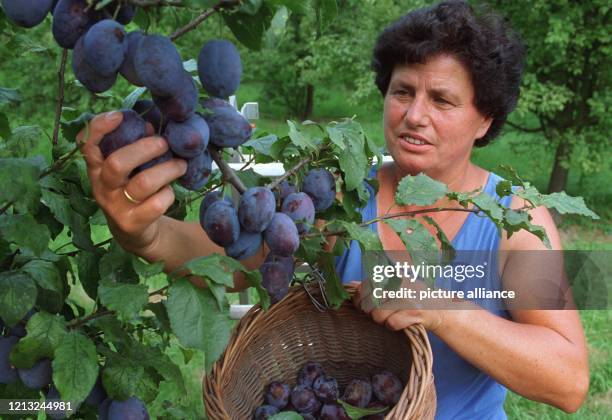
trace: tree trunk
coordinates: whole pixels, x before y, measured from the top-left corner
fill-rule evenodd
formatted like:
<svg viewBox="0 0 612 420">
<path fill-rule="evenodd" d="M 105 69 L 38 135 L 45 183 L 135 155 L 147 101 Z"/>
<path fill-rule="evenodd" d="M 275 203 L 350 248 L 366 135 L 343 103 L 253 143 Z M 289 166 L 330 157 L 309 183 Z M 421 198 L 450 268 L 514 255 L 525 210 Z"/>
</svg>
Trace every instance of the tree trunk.
<svg viewBox="0 0 612 420">
<path fill-rule="evenodd" d="M 309 119 L 312 116 L 314 103 L 314 87 L 313 85 L 309 83 L 306 87 L 306 96 L 304 109 L 302 117 L 302 121 Z"/>
<path fill-rule="evenodd" d="M 561 140 L 560 144 L 557 147 L 553 169 L 549 180 L 548 193 L 564 191 L 566 188 L 569 172 L 569 168 L 562 166 L 562 162 L 567 159 L 570 147 L 565 140 Z"/>
</svg>

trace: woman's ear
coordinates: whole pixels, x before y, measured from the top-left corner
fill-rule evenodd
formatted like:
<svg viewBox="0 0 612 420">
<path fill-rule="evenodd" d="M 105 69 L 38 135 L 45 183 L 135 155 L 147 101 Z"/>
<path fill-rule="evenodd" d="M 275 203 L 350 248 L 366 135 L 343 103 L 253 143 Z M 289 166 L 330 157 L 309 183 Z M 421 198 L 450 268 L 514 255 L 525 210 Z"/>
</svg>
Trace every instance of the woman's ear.
<svg viewBox="0 0 612 420">
<path fill-rule="evenodd" d="M 477 141 L 486 135 L 486 134 L 490 127 L 492 123 L 492 117 L 483 117 L 479 126 L 475 134 L 475 140 Z"/>
</svg>

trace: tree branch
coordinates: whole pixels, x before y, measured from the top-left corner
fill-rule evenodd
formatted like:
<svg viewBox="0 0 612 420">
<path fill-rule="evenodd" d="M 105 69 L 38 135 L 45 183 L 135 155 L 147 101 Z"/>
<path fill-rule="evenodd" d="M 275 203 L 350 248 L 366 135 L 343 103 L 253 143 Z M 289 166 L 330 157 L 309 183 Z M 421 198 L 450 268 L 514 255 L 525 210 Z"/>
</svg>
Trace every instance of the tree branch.
<svg viewBox="0 0 612 420">
<path fill-rule="evenodd" d="M 270 183 L 267 187 L 271 190 L 278 187 L 282 181 L 283 182 L 286 179 L 293 175 L 302 167 L 311 161 L 312 161 L 312 156 L 309 156 L 301 161 L 288 171 L 285 172 L 281 177 L 277 178 L 274 182 Z"/>
<path fill-rule="evenodd" d="M 67 324 L 68 329 L 75 329 L 94 319 L 95 319 L 110 315 L 115 314 L 115 311 L 108 310 L 104 310 L 99 312 L 95 312 L 84 318 L 82 318 L 74 320 Z"/>
<path fill-rule="evenodd" d="M 238 177 L 235 172 L 225 161 L 220 154 L 218 149 L 209 145 L 210 154 L 222 173 L 223 174 L 223 178 L 229 182 L 237 189 L 240 194 L 243 194 L 247 189 L 246 187 Z"/>
<path fill-rule="evenodd" d="M 202 13 L 193 20 L 183 27 L 179 29 L 170 36 L 170 39 L 173 41 L 194 29 L 201 23 L 209 17 L 218 11 L 223 8 L 229 8 L 239 4 L 240 2 L 237 0 L 221 0 L 212 8 Z"/>
<path fill-rule="evenodd" d="M 60 68 L 58 72 L 58 84 L 59 84 L 57 101 L 56 106 L 55 118 L 53 136 L 53 144 L 55 145 L 58 143 L 59 129 L 63 103 L 64 97 L 64 77 L 68 51 L 67 49 L 63 49 Z"/>
<path fill-rule="evenodd" d="M 543 131 L 543 127 L 534 128 L 530 128 L 522 127 L 516 124 L 509 121 L 506 121 L 506 125 L 507 124 L 511 127 L 517 130 L 528 133 L 534 133 Z"/>
<path fill-rule="evenodd" d="M 480 210 L 459 208 L 428 208 L 419 210 L 395 213 L 377 217 L 362 223 L 358 226 L 362 227 L 366 227 L 371 224 L 388 219 L 397 218 L 397 217 L 414 216 L 419 214 L 428 213 L 447 211 L 467 212 L 472 213 L 476 213 Z M 340 236 L 345 234 L 347 230 L 336 230 L 338 231 L 320 232 L 314 232 L 301 235 L 301 237 L 314 237 L 322 235 L 325 236 Z"/>
<path fill-rule="evenodd" d="M 0 209 L 0 215 L 4 214 L 14 203 L 15 205 L 15 201 L 9 201 L 6 205 L 1 208 Z"/>
</svg>

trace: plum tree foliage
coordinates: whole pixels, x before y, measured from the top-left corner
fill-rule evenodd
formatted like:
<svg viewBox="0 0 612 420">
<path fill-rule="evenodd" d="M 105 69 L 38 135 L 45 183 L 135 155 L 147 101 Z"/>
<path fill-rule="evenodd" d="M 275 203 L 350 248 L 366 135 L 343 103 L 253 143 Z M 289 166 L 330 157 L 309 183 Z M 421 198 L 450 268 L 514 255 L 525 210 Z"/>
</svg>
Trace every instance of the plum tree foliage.
<svg viewBox="0 0 612 420">
<path fill-rule="evenodd" d="M 0 27 L 4 36 L 22 40 L 31 36 L 24 28 L 36 25 L 29 45 L 44 44 L 43 29 L 55 45 L 44 45 L 50 57 L 61 57 L 58 71 L 50 66 L 30 68 L 42 93 L 56 86 L 52 133 L 47 134 L 36 126 L 11 128 L 7 109 L 19 109 L 21 98 L 19 90 L 0 87 L 0 295 L 0 398 L 38 398 L 40 392 L 50 400 L 72 401 L 80 417 L 149 418 L 202 418 L 201 406 L 185 400 L 186 384 L 172 351 L 188 358 L 203 351 L 206 370 L 222 355 L 230 336 L 225 288 L 233 286 L 233 273 L 241 271 L 256 291 L 264 309 L 283 300 L 292 285 L 311 281 L 295 268 L 305 263 L 321 271 L 330 307 L 338 307 L 347 296 L 333 268 L 333 260 L 354 240 L 365 249 L 382 249 L 357 211 L 368 202 L 367 174 L 381 152 L 353 117 L 323 124 L 289 122 L 289 135 L 279 136 L 256 129 L 225 99 L 237 91 L 243 73 L 256 73 L 243 63 L 239 51 L 245 47 L 257 50 L 277 34 L 284 15 L 313 20 L 322 32 L 339 10 L 335 0 L 310 0 L 307 7 L 290 0 L 201 1 L 185 0 L 176 10 L 180 26 L 169 29 L 161 17 L 174 2 L 148 1 L 146 7 L 128 0 L 60 0 L 56 2 L 1 0 Z M 93 108 L 120 109 L 124 118 L 118 129 L 104 136 L 99 143 L 104 158 L 148 135 L 147 124 L 168 142 L 170 150 L 135 169 L 130 177 L 143 177 L 153 167 L 177 158 L 187 160 L 187 171 L 173 186 L 176 199 L 166 216 L 184 220 L 192 203 L 200 203 L 198 227 L 226 252 L 188 261 L 173 273 L 163 274 L 163 263 L 147 263 L 122 249 L 110 236 L 103 214 L 94 200 L 75 134 L 88 131 Z M 367 383 L 353 383 L 342 393 L 333 380 L 322 375 L 321 365 L 309 364 L 299 374 L 298 385 L 289 391 L 283 384 L 269 389 L 268 405 L 258 409 L 255 418 L 264 418 L 289 403 L 308 419 L 322 408 L 332 418 L 343 418 L 342 398 L 360 408 L 372 405 L 373 399 L 394 402 L 401 386 L 384 375 Z M 450 193 L 425 177 L 407 177 L 399 186 L 397 199 L 408 205 L 415 196 L 431 204 L 443 197 L 471 206 L 476 197 Z M 528 201 L 596 218 L 581 200 L 564 195 L 544 196 L 514 176 L 498 191 L 509 191 L 513 185 L 523 187 Z M 280 179 L 263 176 L 246 167 L 235 171 L 226 162 L 236 147 L 259 163 L 282 162 L 287 173 Z M 196 54 L 180 42 L 183 35 L 205 38 L 193 29 L 219 13 L 234 40 L 200 39 Z M 524 228 L 546 239 L 525 211 L 508 215 L 487 200 L 478 204 L 510 233 Z M 430 248 L 438 243 L 425 226 L 416 223 L 411 236 L 400 230 L 408 247 L 413 237 Z M 263 250 L 263 242 L 270 251 L 259 269 L 249 270 L 239 262 Z M 173 401 L 156 402 L 157 391 L 169 384 L 177 393 Z M 324 238 L 333 234 L 339 239 L 332 253 L 323 251 Z M 187 280 L 195 275 L 208 287 L 198 289 Z M 51 418 L 65 418 L 66 411 L 47 413 Z M 131 90 L 127 96 L 118 93 L 128 84 Z"/>
</svg>

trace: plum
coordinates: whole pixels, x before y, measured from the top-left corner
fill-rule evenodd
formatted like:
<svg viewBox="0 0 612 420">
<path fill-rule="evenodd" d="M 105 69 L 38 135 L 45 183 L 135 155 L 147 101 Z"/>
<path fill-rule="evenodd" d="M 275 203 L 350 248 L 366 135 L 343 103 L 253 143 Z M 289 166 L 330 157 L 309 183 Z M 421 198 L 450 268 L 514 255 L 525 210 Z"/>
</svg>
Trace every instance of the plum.
<svg viewBox="0 0 612 420">
<path fill-rule="evenodd" d="M 53 4 L 53 0 L 1 0 L 1 2 L 5 15 L 12 21 L 19 26 L 27 28 L 33 27 L 41 23 L 52 8 Z"/>
<path fill-rule="evenodd" d="M 271 304 L 274 304 L 280 301 L 287 295 L 293 272 L 289 273 L 285 264 L 281 262 L 264 262 L 259 268 L 259 270 L 262 275 L 262 285 L 267 291 L 270 297 Z"/>
<path fill-rule="evenodd" d="M 90 7 L 86 0 L 59 0 L 53 11 L 52 33 L 56 41 L 61 47 L 70 49 L 74 48 L 77 42 L 97 20 L 98 17 L 93 7 Z"/>
<path fill-rule="evenodd" d="M 311 361 L 305 364 L 300 370 L 298 374 L 297 383 L 308 387 L 312 387 L 314 380 L 321 375 L 324 375 L 324 371 L 322 365 L 319 363 Z"/>
<path fill-rule="evenodd" d="M 291 393 L 291 402 L 294 408 L 301 413 L 310 414 L 316 413 L 321 407 L 321 403 L 316 397 L 313 391 L 308 387 L 304 385 L 296 385 L 293 389 Z"/>
<path fill-rule="evenodd" d="M 83 47 L 85 61 L 98 74 L 104 77 L 109 77 L 116 75 L 124 61 L 128 50 L 127 34 L 122 25 L 113 20 L 105 19 L 94 24 L 87 32 L 84 36 Z"/>
<path fill-rule="evenodd" d="M 147 122 L 151 123 L 156 133 L 161 133 L 165 128 L 165 124 L 162 124 L 162 115 L 159 109 L 152 100 L 147 99 L 143 99 L 135 102 L 135 103 L 132 109 L 136 112 Z"/>
<path fill-rule="evenodd" d="M 220 246 L 225 247 L 232 245 L 238 239 L 240 232 L 240 226 L 236 211 L 233 206 L 224 201 L 217 201 L 208 208 L 205 214 L 203 228 L 211 240 Z"/>
<path fill-rule="evenodd" d="M 250 257 L 256 254 L 261 248 L 263 241 L 262 233 L 252 233 L 242 230 L 236 242 L 225 248 L 225 253 L 229 256 L 238 260 L 242 260 Z"/>
<path fill-rule="evenodd" d="M 256 408 L 253 418 L 255 420 L 265 420 L 279 413 L 279 409 L 274 406 L 270 405 L 263 405 L 261 406 Z"/>
<path fill-rule="evenodd" d="M 138 76 L 134 64 L 134 60 L 138 45 L 141 40 L 145 35 L 140 31 L 133 31 L 127 34 L 127 50 L 124 61 L 119 69 L 119 73 L 128 81 L 132 84 L 138 86 L 143 86 L 142 82 Z"/>
<path fill-rule="evenodd" d="M 200 207 L 199 218 L 202 225 L 203 223 L 204 217 L 207 210 L 209 206 L 215 202 L 222 200 L 233 206 L 233 203 L 229 197 L 223 195 L 222 190 L 217 190 L 207 193 L 201 202 Z"/>
<path fill-rule="evenodd" d="M 193 116 L 197 105 L 198 95 L 195 83 L 192 77 L 188 72 L 184 71 L 181 76 L 176 78 L 181 80 L 177 84 L 177 91 L 171 96 L 166 97 L 162 96 L 152 95 L 154 102 L 167 119 L 179 122 L 184 121 Z M 198 116 L 196 118 L 202 118 Z"/>
<path fill-rule="evenodd" d="M 270 223 L 264 233 L 264 238 L 271 251 L 279 255 L 287 257 L 295 253 L 299 247 L 300 242 L 297 227 L 290 217 L 283 213 L 277 212 L 274 215 Z"/>
<path fill-rule="evenodd" d="M 145 122 L 134 110 L 122 110 L 123 118 L 121 124 L 114 130 L 104 136 L 98 145 L 105 159 L 112 153 L 120 148 L 133 143 L 146 136 L 146 127 Z"/>
<path fill-rule="evenodd" d="M 93 93 L 101 93 L 111 88 L 114 84 L 118 75 L 115 73 L 109 76 L 103 76 L 96 71 L 93 67 L 89 65 L 85 59 L 84 40 L 84 36 L 78 39 L 74 48 L 72 59 L 72 67 L 75 76 L 83 86 Z"/>
<path fill-rule="evenodd" d="M 160 35 L 145 35 L 138 43 L 134 57 L 134 67 L 139 79 L 150 91 L 153 95 L 169 97 L 174 95 L 181 90 L 182 79 L 175 76 L 184 72 L 181 58 L 179 53 L 172 42 L 168 37 Z"/>
<path fill-rule="evenodd" d="M 209 138 L 209 129 L 206 121 L 197 115 L 194 115 L 183 122 L 168 121 L 164 134 L 172 151 L 177 155 L 184 158 L 192 158 L 204 152 L 208 144 Z"/>
<path fill-rule="evenodd" d="M 353 406 L 364 408 L 370 403 L 372 396 L 372 387 L 371 382 L 360 379 L 353 379 L 345 388 L 342 398 L 342 400 Z"/>
<path fill-rule="evenodd" d="M 278 381 L 273 381 L 267 386 L 264 398 L 267 404 L 271 405 L 281 410 L 286 407 L 289 402 L 291 391 L 290 387 L 285 383 Z"/>
<path fill-rule="evenodd" d="M 275 214 L 275 200 L 274 195 L 270 189 L 263 187 L 252 187 L 245 191 L 241 196 L 238 207 L 238 216 L 242 227 L 246 230 L 253 233 L 261 233 L 268 227 Z"/>
<path fill-rule="evenodd" d="M 18 369 L 18 375 L 25 386 L 31 389 L 40 390 L 51 382 L 52 374 L 51 360 L 47 358 L 36 361 L 30 369 Z"/>
<path fill-rule="evenodd" d="M 314 222 L 315 216 L 315 209 L 311 198 L 306 193 L 300 192 L 289 194 L 284 200 L 282 204 L 281 211 L 289 216 L 295 223 L 299 234 L 308 232 Z"/>
<path fill-rule="evenodd" d="M 226 98 L 234 94 L 239 87 L 242 71 L 242 66 L 239 53 L 233 43 L 227 40 L 210 40 L 203 45 L 198 56 L 198 67 L 199 77 L 203 87 L 211 96 L 222 98 Z"/>
<path fill-rule="evenodd" d="M 249 139 L 252 133 L 252 127 L 248 120 L 241 115 L 235 108 L 225 101 L 215 98 L 210 98 L 202 102 L 202 105 L 206 111 L 203 115 L 209 125 L 211 137 L 210 138 L 212 143 L 221 148 L 238 147 Z"/>
<path fill-rule="evenodd" d="M 194 191 L 201 189 L 205 185 L 211 173 L 212 163 L 212 159 L 208 150 L 206 150 L 197 156 L 187 160 L 187 169 L 185 174 L 178 179 L 179 184 L 185 188 Z"/>
<path fill-rule="evenodd" d="M 345 410 L 341 405 L 333 403 L 325 403 L 322 408 L 319 417 L 320 420 L 348 420 L 352 419 L 348 415 Z"/>
<path fill-rule="evenodd" d="M 126 419 L 135 420 L 148 420 L 149 416 L 148 412 L 143 402 L 135 397 L 132 397 L 124 401 L 113 400 L 108 407 L 108 420 L 115 420 Z"/>
<path fill-rule="evenodd" d="M 404 387 L 398 377 L 391 372 L 387 371 L 383 371 L 372 376 L 372 390 L 377 399 L 387 405 L 394 405 L 398 402 Z"/>
<path fill-rule="evenodd" d="M 332 377 L 324 375 L 319 375 L 314 381 L 312 387 L 313 391 L 319 400 L 325 403 L 333 403 L 339 398 L 340 394 L 339 387 L 338 383 L 336 379 Z"/>
<path fill-rule="evenodd" d="M 317 168 L 309 171 L 303 179 L 302 187 L 302 191 L 309 195 L 313 202 L 316 212 L 324 211 L 332 205 L 335 198 L 336 192 L 335 180 L 332 174 L 325 169 Z"/>
<path fill-rule="evenodd" d="M 11 364 L 9 359 L 10 353 L 19 340 L 19 338 L 14 336 L 10 336 L 8 337 L 0 337 L 0 384 L 10 384 L 15 383 L 18 379 L 18 371 Z"/>
</svg>

